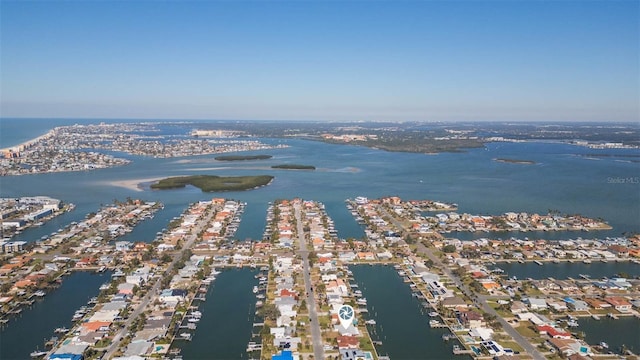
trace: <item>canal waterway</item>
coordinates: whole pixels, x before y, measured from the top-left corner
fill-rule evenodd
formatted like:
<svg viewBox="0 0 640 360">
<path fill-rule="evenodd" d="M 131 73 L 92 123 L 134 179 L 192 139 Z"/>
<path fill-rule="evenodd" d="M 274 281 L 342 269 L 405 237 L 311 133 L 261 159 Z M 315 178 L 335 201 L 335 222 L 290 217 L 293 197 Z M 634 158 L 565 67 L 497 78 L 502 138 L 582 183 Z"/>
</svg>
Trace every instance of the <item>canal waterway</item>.
<svg viewBox="0 0 640 360">
<path fill-rule="evenodd" d="M 111 272 L 106 272 L 97 274 L 92 272 L 75 272 L 65 277 L 60 287 L 49 291 L 43 300 L 36 301 L 30 308 L 24 308 L 21 314 L 11 319 L 9 323 L 3 326 L 0 332 L 0 358 L 8 360 L 29 359 L 29 354 L 36 349 L 44 350 L 44 342 L 54 336 L 63 337 L 54 333 L 55 329 L 61 327 L 71 328 L 72 324 L 71 320 L 76 310 L 83 306 L 87 305 L 88 300 L 98 295 L 100 285 L 111 280 Z"/>
<path fill-rule="evenodd" d="M 258 285 L 258 280 L 254 276 L 259 272 L 246 268 L 241 269 L 229 269 L 216 276 L 216 280 L 211 285 L 206 296 L 207 300 L 201 305 L 199 310 L 202 314 L 202 318 L 197 324 L 197 328 L 191 341 L 178 340 L 175 344 L 182 349 L 181 355 L 186 359 L 248 359 L 246 349 L 252 333 L 256 299 L 252 291 L 253 286 Z"/>
<path fill-rule="evenodd" d="M 577 261 L 573 263 L 565 262 L 556 263 L 550 262 L 544 262 L 542 266 L 533 262 L 517 263 L 519 262 L 506 263 L 500 263 L 494 267 L 504 270 L 507 277 L 515 277 L 518 279 L 528 279 L 526 278 L 539 279 L 554 278 L 560 280 L 571 278 L 579 279 L 581 274 L 588 275 L 593 279 L 597 279 L 605 277 L 611 278 L 615 277 L 619 274 L 625 274 L 631 277 L 636 277 L 640 276 L 640 264 L 633 263 L 629 261 L 619 262 L 608 262 L 604 263 L 595 261 L 590 264 L 585 264 Z"/>
<path fill-rule="evenodd" d="M 588 344 L 593 345 L 597 345 L 604 341 L 609 347 L 609 351 L 616 353 L 620 353 L 622 345 L 636 354 L 640 354 L 640 319 L 633 317 L 620 317 L 617 319 L 613 319 L 606 317 L 601 317 L 600 321 L 592 318 L 580 318 L 578 321 L 580 326 L 574 330 L 585 332 L 585 339 Z"/>
<path fill-rule="evenodd" d="M 376 324 L 371 327 L 373 340 L 382 341 L 382 345 L 376 347 L 381 354 L 388 354 L 391 359 L 422 359 L 427 356 L 434 359 L 445 359 L 453 357 L 452 350 L 453 345 L 458 343 L 452 340 L 447 342 L 442 340 L 442 335 L 451 332 L 447 329 L 429 327 L 430 318 L 422 308 L 419 300 L 411 295 L 410 287 L 404 283 L 392 266 L 379 266 L 359 265 L 350 267 L 355 280 L 367 301 L 368 317 L 376 320 Z M 455 357 L 462 359 L 466 357 Z"/>
<path fill-rule="evenodd" d="M 407 199 L 427 199 L 457 203 L 461 212 L 486 215 L 500 214 L 510 211 L 546 214 L 549 209 L 606 219 L 614 229 L 609 231 L 537 233 L 471 233 L 447 234 L 465 239 L 481 237 L 551 239 L 600 238 L 640 231 L 640 185 L 632 182 L 621 183 L 611 182 L 611 178 L 636 178 L 640 176 L 640 165 L 615 156 L 592 157 L 588 154 L 613 155 L 640 154 L 640 150 L 616 149 L 598 150 L 564 144 L 535 142 L 517 143 L 489 143 L 486 147 L 463 152 L 432 155 L 390 152 L 356 146 L 336 145 L 297 139 L 263 139 L 266 143 L 287 144 L 289 148 L 240 153 L 273 155 L 271 159 L 262 161 L 220 162 L 210 155 L 163 159 L 116 154 L 134 161 L 127 166 L 83 172 L 57 173 L 0 177 L 0 197 L 47 195 L 76 205 L 75 209 L 52 220 L 41 226 L 25 230 L 15 240 L 36 241 L 74 221 L 81 221 L 88 213 L 98 211 L 101 205 L 129 197 L 161 202 L 166 206 L 155 217 L 142 223 L 123 239 L 149 242 L 191 203 L 216 197 L 236 199 L 248 203 L 235 237 L 241 240 L 262 238 L 267 207 L 275 200 L 297 197 L 323 202 L 341 238 L 362 238 L 363 230 L 345 208 L 345 199 L 361 196 L 372 198 L 394 195 Z M 87 300 L 85 294 L 97 294 L 100 281 L 92 282 L 93 277 L 81 274 L 67 277 L 63 286 L 48 295 L 40 304 L 50 310 L 40 313 L 41 320 L 28 318 L 26 312 L 2 330 L 0 359 L 22 358 L 42 342 L 42 338 L 50 336 L 53 328 L 64 325 L 63 319 L 70 319 L 73 311 Z M 276 177 L 270 186 L 246 192 L 205 193 L 193 187 L 164 191 L 127 187 L 123 182 L 136 183 L 150 179 L 195 174 L 232 176 L 249 175 L 272 175 Z M 97 123 L 111 120 L 17 119 L 1 119 L 0 124 L 0 147 L 10 146 L 45 133 L 53 127 L 78 123 Z M 424 354 L 424 338 L 406 341 L 401 331 L 384 330 L 388 339 L 382 339 L 392 358 L 401 358 L 407 354 Z M 577 277 L 581 272 L 595 277 L 610 276 L 621 271 L 638 276 L 637 265 L 593 264 L 583 270 L 576 262 L 566 276 Z M 519 278 L 536 277 L 548 268 L 551 274 L 542 276 L 560 278 L 561 269 L 531 264 L 535 268 L 519 273 L 515 268 L 506 270 Z M 371 276 L 367 286 L 388 289 L 403 285 L 411 302 L 409 289 L 398 279 Z M 163 132 L 185 136 L 199 124 L 161 125 Z M 316 165 L 317 171 L 274 170 L 269 167 L 285 163 Z M 216 354 L 205 347 L 193 347 L 201 333 L 199 329 L 189 352 L 195 358 Z M 53 303 L 58 296 L 63 304 L 71 304 L 70 312 L 59 319 Z M 534 166 L 496 162 L 495 158 L 515 158 L 535 161 Z M 451 357 L 450 346 L 442 343 L 439 336 L 434 336 L 434 349 L 440 346 L 445 357 Z M 233 350 L 232 359 L 243 353 L 248 337 L 243 335 L 237 340 L 239 351 Z M 411 324 L 423 318 L 414 315 L 406 327 L 416 333 L 426 324 Z M 25 332 L 36 324 L 50 324 L 41 334 Z M 71 280 L 79 282 L 80 292 L 66 284 Z M 246 301 L 255 301 L 249 285 Z M 590 270 L 605 265 L 613 266 L 600 271 Z M 386 303 L 375 307 L 381 315 Z M 366 274 L 370 269 L 353 268 Z M 397 293 L 389 291 L 383 298 Z"/>
</svg>

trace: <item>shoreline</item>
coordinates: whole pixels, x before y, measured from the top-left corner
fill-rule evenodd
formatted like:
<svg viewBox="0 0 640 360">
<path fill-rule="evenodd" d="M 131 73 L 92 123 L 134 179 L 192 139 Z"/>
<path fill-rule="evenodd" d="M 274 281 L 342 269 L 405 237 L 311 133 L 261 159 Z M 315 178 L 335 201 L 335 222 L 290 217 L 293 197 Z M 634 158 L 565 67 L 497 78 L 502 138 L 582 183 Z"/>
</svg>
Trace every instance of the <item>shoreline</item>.
<svg viewBox="0 0 640 360">
<path fill-rule="evenodd" d="M 154 178 L 133 179 L 127 180 L 119 180 L 100 182 L 97 184 L 111 186 L 123 188 L 135 191 L 141 192 L 145 190 L 140 186 L 144 183 L 155 182 L 162 179 L 162 177 L 156 177 Z"/>
<path fill-rule="evenodd" d="M 46 133 L 42 135 L 37 137 L 12 146 L 7 147 L 0 149 L 0 153 L 15 152 L 19 152 L 23 151 L 27 147 L 31 146 L 35 144 L 41 140 L 48 138 L 54 135 L 54 130 L 52 129 Z"/>
</svg>

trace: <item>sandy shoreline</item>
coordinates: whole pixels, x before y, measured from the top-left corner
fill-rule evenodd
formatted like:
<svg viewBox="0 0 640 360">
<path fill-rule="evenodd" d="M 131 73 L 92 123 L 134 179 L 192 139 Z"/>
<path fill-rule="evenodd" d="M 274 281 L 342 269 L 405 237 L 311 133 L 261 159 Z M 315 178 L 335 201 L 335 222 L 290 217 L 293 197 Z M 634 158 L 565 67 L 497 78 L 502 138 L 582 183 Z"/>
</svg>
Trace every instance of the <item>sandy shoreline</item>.
<svg viewBox="0 0 640 360">
<path fill-rule="evenodd" d="M 16 145 L 0 149 L 0 153 L 5 153 L 11 151 L 15 152 L 19 152 L 21 151 L 26 147 L 34 144 L 41 140 L 49 137 L 53 135 L 54 134 L 53 130 L 51 130 L 46 133 L 33 139 L 28 140 Z"/>
<path fill-rule="evenodd" d="M 138 192 L 144 191 L 141 184 L 145 183 L 154 182 L 162 179 L 165 177 L 156 177 L 154 178 L 133 179 L 127 180 L 121 180 L 104 182 L 101 184 L 112 186 L 124 188 L 135 191 L 140 191 Z"/>
</svg>

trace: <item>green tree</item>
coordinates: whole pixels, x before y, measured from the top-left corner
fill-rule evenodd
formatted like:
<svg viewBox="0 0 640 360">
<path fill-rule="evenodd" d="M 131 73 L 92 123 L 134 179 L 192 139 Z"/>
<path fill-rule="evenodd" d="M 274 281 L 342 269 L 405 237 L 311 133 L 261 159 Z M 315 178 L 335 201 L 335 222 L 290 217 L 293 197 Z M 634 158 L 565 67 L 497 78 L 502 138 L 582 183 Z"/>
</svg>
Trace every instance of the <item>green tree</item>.
<svg viewBox="0 0 640 360">
<path fill-rule="evenodd" d="M 444 253 L 452 253 L 456 251 L 456 247 L 453 245 L 448 245 L 444 246 L 443 249 L 442 249 Z"/>
</svg>

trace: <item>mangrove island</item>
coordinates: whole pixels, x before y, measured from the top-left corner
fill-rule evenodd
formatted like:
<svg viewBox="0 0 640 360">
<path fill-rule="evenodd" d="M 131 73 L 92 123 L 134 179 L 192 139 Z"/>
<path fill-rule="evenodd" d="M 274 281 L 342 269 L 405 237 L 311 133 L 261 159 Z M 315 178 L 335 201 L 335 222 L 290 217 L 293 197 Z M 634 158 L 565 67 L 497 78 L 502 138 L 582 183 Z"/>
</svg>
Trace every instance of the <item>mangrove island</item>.
<svg viewBox="0 0 640 360">
<path fill-rule="evenodd" d="M 514 159 L 502 158 L 496 158 L 495 161 L 505 163 L 522 164 L 529 165 L 533 165 L 537 163 L 535 161 L 527 160 Z"/>
<path fill-rule="evenodd" d="M 215 160 L 222 161 L 233 161 L 254 160 L 264 160 L 272 158 L 272 156 L 270 155 L 221 155 L 223 156 L 219 156 L 215 157 Z"/>
<path fill-rule="evenodd" d="M 282 165 L 277 165 L 271 166 L 271 168 L 276 169 L 298 170 L 316 170 L 315 166 L 308 165 L 290 164 L 280 164 Z"/>
<path fill-rule="evenodd" d="M 172 177 L 163 179 L 151 185 L 151 189 L 157 189 L 161 190 L 168 189 L 182 188 L 189 184 L 199 188 L 204 192 L 223 191 L 236 191 L 247 190 L 268 185 L 274 177 L 269 175 L 249 176 L 226 177 L 210 175 L 195 175 L 193 176 Z"/>
</svg>

